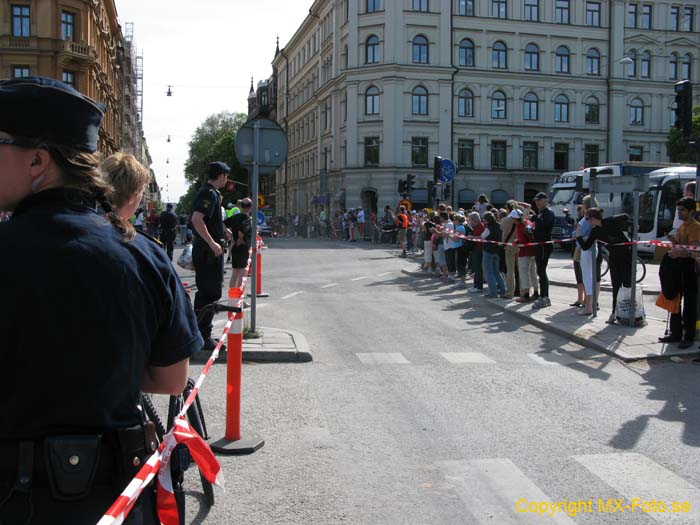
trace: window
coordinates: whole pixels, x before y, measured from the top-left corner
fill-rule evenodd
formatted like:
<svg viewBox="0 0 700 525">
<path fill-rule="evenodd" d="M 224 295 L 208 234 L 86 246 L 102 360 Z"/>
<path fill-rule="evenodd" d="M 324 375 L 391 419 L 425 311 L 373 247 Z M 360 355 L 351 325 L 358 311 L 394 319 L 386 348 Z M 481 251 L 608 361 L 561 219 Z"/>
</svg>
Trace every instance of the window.
<svg viewBox="0 0 700 525">
<path fill-rule="evenodd" d="M 645 29 L 651 29 L 652 25 L 652 4 L 643 4 L 642 7 L 641 17 L 640 24 L 640 28 Z"/>
<path fill-rule="evenodd" d="M 672 6 L 671 9 L 670 20 L 671 18 L 671 29 L 675 31 L 679 31 L 680 27 L 680 23 L 679 8 L 678 6 Z"/>
<path fill-rule="evenodd" d="M 690 32 L 694 30 L 694 7 L 684 7 L 683 31 Z"/>
<path fill-rule="evenodd" d="M 65 71 L 65 69 L 62 73 L 62 81 L 74 87 L 75 87 L 75 73 L 71 71 Z"/>
<path fill-rule="evenodd" d="M 369 13 L 375 12 L 380 10 L 380 4 L 379 0 L 366 0 L 366 12 Z"/>
<path fill-rule="evenodd" d="M 585 101 L 585 120 L 586 124 L 599 124 L 599 117 L 600 109 L 599 103 L 597 99 L 593 97 L 590 98 Z"/>
<path fill-rule="evenodd" d="M 367 64 L 371 64 L 380 62 L 380 46 L 379 39 L 376 35 L 372 35 L 367 39 L 366 43 L 365 56 L 365 60 Z"/>
<path fill-rule="evenodd" d="M 588 51 L 586 57 L 586 73 L 590 75 L 600 75 L 600 53 L 597 49 L 593 48 Z"/>
<path fill-rule="evenodd" d="M 497 141 L 493 140 L 491 144 L 491 167 L 494 169 L 502 169 L 506 168 L 506 141 Z"/>
<path fill-rule="evenodd" d="M 411 162 L 413 167 L 423 167 L 428 165 L 428 138 L 413 137 L 411 143 Z"/>
<path fill-rule="evenodd" d="M 464 16 L 474 16 L 474 0 L 459 0 L 458 9 L 458 14 Z"/>
<path fill-rule="evenodd" d="M 556 50 L 555 68 L 555 72 L 560 73 L 570 73 L 570 53 L 568 48 L 564 46 L 559 46 Z"/>
<path fill-rule="evenodd" d="M 635 125 L 639 126 L 643 125 L 644 121 L 644 107 L 642 101 L 638 99 L 633 99 L 630 104 L 630 116 L 629 121 L 631 125 Z"/>
<path fill-rule="evenodd" d="M 628 7 L 627 18 L 627 28 L 637 28 L 637 23 L 638 5 L 635 3 L 629 3 Z"/>
<path fill-rule="evenodd" d="M 651 78 L 651 53 L 647 51 L 643 53 L 642 52 L 640 66 L 641 64 L 641 69 L 640 73 L 642 78 Z"/>
<path fill-rule="evenodd" d="M 529 93 L 525 95 L 523 100 L 524 104 L 523 111 L 523 120 L 538 121 L 538 97 L 533 93 Z"/>
<path fill-rule="evenodd" d="M 600 20 L 601 6 L 600 2 L 586 2 L 586 22 L 588 26 L 600 27 Z"/>
<path fill-rule="evenodd" d="M 61 36 L 62 40 L 66 40 L 73 41 L 74 39 L 74 15 L 75 14 L 63 11 L 61 14 Z"/>
<path fill-rule="evenodd" d="M 539 49 L 537 45 L 533 43 L 529 43 L 525 48 L 525 62 L 524 66 L 525 70 L 534 71 L 539 71 Z"/>
<path fill-rule="evenodd" d="M 417 35 L 413 40 L 412 48 L 413 54 L 413 63 L 422 63 L 427 64 L 429 61 L 428 46 L 428 42 L 427 38 L 421 35 Z"/>
<path fill-rule="evenodd" d="M 379 90 L 376 86 L 371 86 L 366 90 L 365 99 L 365 113 L 368 115 L 375 115 L 379 114 L 380 110 L 380 97 Z"/>
<path fill-rule="evenodd" d="M 30 10 L 29 6 L 12 5 L 12 36 L 17 37 L 30 37 Z"/>
<path fill-rule="evenodd" d="M 342 60 L 344 69 L 348 69 L 348 61 L 349 57 L 348 52 L 348 47 L 346 44 L 343 48 Z"/>
<path fill-rule="evenodd" d="M 505 119 L 507 114 L 506 111 L 506 98 L 502 91 L 496 91 L 492 97 L 492 102 L 491 115 L 492 119 Z"/>
<path fill-rule="evenodd" d="M 676 53 L 671 53 L 669 63 L 669 78 L 672 80 L 676 80 L 678 77 L 678 64 L 679 58 Z"/>
<path fill-rule="evenodd" d="M 379 137 L 366 137 L 364 146 L 365 152 L 365 166 L 378 166 L 380 157 L 379 152 Z"/>
<path fill-rule="evenodd" d="M 558 95 L 555 99 L 555 113 L 554 118 L 555 122 L 569 122 L 569 102 L 568 98 L 564 95 Z"/>
<path fill-rule="evenodd" d="M 412 0 L 412 10 L 415 11 L 423 12 L 427 12 L 429 11 L 428 4 L 428 0 Z"/>
<path fill-rule="evenodd" d="M 599 145 L 587 144 L 584 147 L 584 167 L 593 167 L 599 165 Z"/>
<path fill-rule="evenodd" d="M 632 50 L 626 55 L 632 60 L 627 66 L 627 77 L 636 77 L 637 69 L 637 55 L 636 51 Z"/>
<path fill-rule="evenodd" d="M 20 78 L 29 77 L 30 75 L 30 68 L 27 66 L 13 66 L 12 71 L 13 71 L 12 78 Z"/>
<path fill-rule="evenodd" d="M 569 171 L 569 145 L 566 143 L 555 143 L 554 148 L 554 169 L 557 171 Z"/>
<path fill-rule="evenodd" d="M 527 169 L 538 170 L 538 142 L 523 142 L 523 169 Z"/>
<path fill-rule="evenodd" d="M 459 93 L 458 100 L 458 116 L 463 117 L 474 117 L 474 97 L 472 92 L 468 89 L 464 89 Z"/>
<path fill-rule="evenodd" d="M 427 90 L 423 87 L 419 86 L 414 89 L 412 95 L 412 113 L 415 115 L 428 115 L 428 94 Z"/>
<path fill-rule="evenodd" d="M 474 140 L 458 140 L 458 167 L 463 168 L 474 169 Z"/>
<path fill-rule="evenodd" d="M 555 7 L 555 22 L 559 24 L 570 24 L 570 4 L 569 0 L 556 0 Z"/>
<path fill-rule="evenodd" d="M 497 18 L 506 19 L 507 17 L 507 0 L 492 0 L 492 16 Z"/>
<path fill-rule="evenodd" d="M 492 67 L 499 69 L 507 69 L 507 49 L 505 44 L 501 41 L 497 41 L 493 46 L 492 51 Z"/>
<path fill-rule="evenodd" d="M 475 67 L 474 54 L 474 45 L 472 41 L 468 39 L 465 39 L 460 42 L 459 49 L 459 65 L 465 67 Z"/>
<path fill-rule="evenodd" d="M 524 9 L 525 9 L 524 16 L 525 20 L 532 21 L 539 21 L 539 0 L 525 0 Z"/>
<path fill-rule="evenodd" d="M 640 162 L 643 161 L 643 147 L 641 146 L 630 146 L 629 149 L 629 155 L 628 160 L 631 161 L 636 161 Z"/>
<path fill-rule="evenodd" d="M 692 55 L 687 54 L 682 58 L 681 67 L 681 80 L 691 80 Z"/>
</svg>

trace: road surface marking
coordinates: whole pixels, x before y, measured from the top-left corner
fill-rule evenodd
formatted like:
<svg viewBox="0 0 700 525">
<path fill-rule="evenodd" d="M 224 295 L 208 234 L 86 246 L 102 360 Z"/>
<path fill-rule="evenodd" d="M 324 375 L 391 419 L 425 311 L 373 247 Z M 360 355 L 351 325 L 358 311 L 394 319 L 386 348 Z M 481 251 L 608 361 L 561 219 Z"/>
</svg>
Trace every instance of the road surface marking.
<svg viewBox="0 0 700 525">
<path fill-rule="evenodd" d="M 357 356 L 363 364 L 411 364 L 401 353 L 356 353 Z"/>
<path fill-rule="evenodd" d="M 495 361 L 485 355 L 481 353 L 466 353 L 452 352 L 450 353 L 440 353 L 441 356 L 448 361 L 453 364 L 470 363 L 495 363 Z"/>
<path fill-rule="evenodd" d="M 322 289 L 329 288 L 333 287 L 338 285 L 338 283 L 332 283 L 325 285 L 321 287 Z"/>
<path fill-rule="evenodd" d="M 475 521 L 465 519 L 464 523 L 511 525 L 552 523 L 562 525 L 571 525 L 576 523 L 564 514 L 556 513 L 545 521 L 536 513 L 521 513 L 516 510 L 516 504 L 519 500 L 530 502 L 553 501 L 532 482 L 509 458 L 494 458 L 493 459 L 450 461 L 439 462 L 438 465 L 443 472 L 446 480 L 452 484 L 463 501 L 470 514 L 474 515 Z"/>
<path fill-rule="evenodd" d="M 376 275 L 379 277 L 383 277 L 391 274 L 394 272 L 387 272 L 385 273 L 380 274 Z"/>
<path fill-rule="evenodd" d="M 662 523 L 700 523 L 700 490 L 682 478 L 645 456 L 637 453 L 612 453 L 574 456 L 574 459 L 628 500 L 623 505 L 633 505 L 632 498 L 638 498 L 642 502 L 655 500 L 666 502 L 670 509 L 671 502 L 690 502 L 690 513 L 667 513 L 653 512 L 645 514 Z M 635 512 L 641 513 L 641 509 L 636 507 Z"/>
<path fill-rule="evenodd" d="M 299 291 L 292 293 L 281 298 L 283 300 L 288 299 L 293 297 L 305 293 L 302 291 Z"/>
<path fill-rule="evenodd" d="M 369 279 L 371 277 L 367 276 L 362 276 L 364 277 L 360 277 L 351 279 L 351 281 L 356 281 Z"/>
</svg>

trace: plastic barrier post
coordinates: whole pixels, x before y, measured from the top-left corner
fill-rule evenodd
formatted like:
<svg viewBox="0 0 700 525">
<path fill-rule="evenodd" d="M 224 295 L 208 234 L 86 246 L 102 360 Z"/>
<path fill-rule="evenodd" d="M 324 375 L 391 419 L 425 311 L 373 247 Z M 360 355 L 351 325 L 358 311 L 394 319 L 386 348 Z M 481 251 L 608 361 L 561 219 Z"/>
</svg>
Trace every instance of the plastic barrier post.
<svg viewBox="0 0 700 525">
<path fill-rule="evenodd" d="M 256 252 L 256 293 L 255 291 L 256 297 L 269 297 L 269 294 L 262 291 L 262 259 L 263 261 L 262 252 L 263 242 L 261 237 L 259 235 L 257 239 Z"/>
<path fill-rule="evenodd" d="M 228 335 L 227 364 L 226 409 L 226 424 L 224 437 L 212 444 L 211 448 L 214 452 L 225 455 L 241 455 L 253 453 L 264 445 L 264 440 L 256 436 L 249 436 L 244 439 L 241 434 L 240 420 L 241 406 L 242 347 L 243 335 L 243 311 L 235 314 L 231 330 Z M 242 299 L 242 289 L 232 288 L 229 292 L 229 297 L 236 302 Z"/>
</svg>

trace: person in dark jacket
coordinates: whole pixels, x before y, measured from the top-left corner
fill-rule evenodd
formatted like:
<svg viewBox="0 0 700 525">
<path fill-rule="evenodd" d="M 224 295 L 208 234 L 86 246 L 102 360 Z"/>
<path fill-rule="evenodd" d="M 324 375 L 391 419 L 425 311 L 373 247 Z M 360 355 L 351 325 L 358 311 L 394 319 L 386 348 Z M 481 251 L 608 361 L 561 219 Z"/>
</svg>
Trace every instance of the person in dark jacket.
<svg viewBox="0 0 700 525">
<path fill-rule="evenodd" d="M 173 211 L 173 207 L 172 203 L 167 203 L 165 211 L 160 214 L 160 240 L 163 244 L 169 259 L 173 261 L 174 243 L 177 235 L 178 217 Z"/>
<path fill-rule="evenodd" d="M 554 213 L 548 206 L 548 196 L 543 192 L 539 192 L 535 198 L 535 204 L 537 209 L 535 219 L 534 242 L 540 242 L 542 243 L 550 241 L 555 219 Z M 536 247 L 536 252 L 535 259 L 540 288 L 539 297 L 533 305 L 533 308 L 539 308 L 551 306 L 551 302 L 549 298 L 549 283 L 547 273 L 547 268 L 548 262 L 553 250 L 552 244 L 541 244 Z"/>
<path fill-rule="evenodd" d="M 485 226 L 485 229 L 481 236 L 485 241 L 492 241 L 483 243 L 483 266 L 486 274 L 486 278 L 488 285 L 488 293 L 486 297 L 493 298 L 499 297 L 504 298 L 507 296 L 505 283 L 502 275 L 500 272 L 500 264 L 499 245 L 492 242 L 501 242 L 502 235 L 500 226 L 492 212 L 486 212 L 483 217 Z"/>
</svg>

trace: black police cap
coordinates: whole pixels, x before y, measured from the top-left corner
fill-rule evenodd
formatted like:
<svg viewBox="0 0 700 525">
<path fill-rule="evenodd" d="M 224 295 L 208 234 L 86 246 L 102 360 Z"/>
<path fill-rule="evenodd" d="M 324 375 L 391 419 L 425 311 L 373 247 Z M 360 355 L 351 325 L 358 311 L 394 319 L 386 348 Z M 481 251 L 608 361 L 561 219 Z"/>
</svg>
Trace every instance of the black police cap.
<svg viewBox="0 0 700 525">
<path fill-rule="evenodd" d="M 85 96 L 69 85 L 54 79 L 39 77 L 25 77 L 0 81 L 0 130 L 13 136 L 37 140 L 48 145 L 66 146 L 82 151 L 93 152 L 97 151 L 98 132 L 107 107 Z"/>
<path fill-rule="evenodd" d="M 536 193 L 535 200 L 546 199 L 548 198 L 547 194 L 543 192 Z"/>
<path fill-rule="evenodd" d="M 213 162 L 209 164 L 209 178 L 211 179 L 215 178 L 224 173 L 230 173 L 230 168 L 225 162 Z"/>
</svg>

